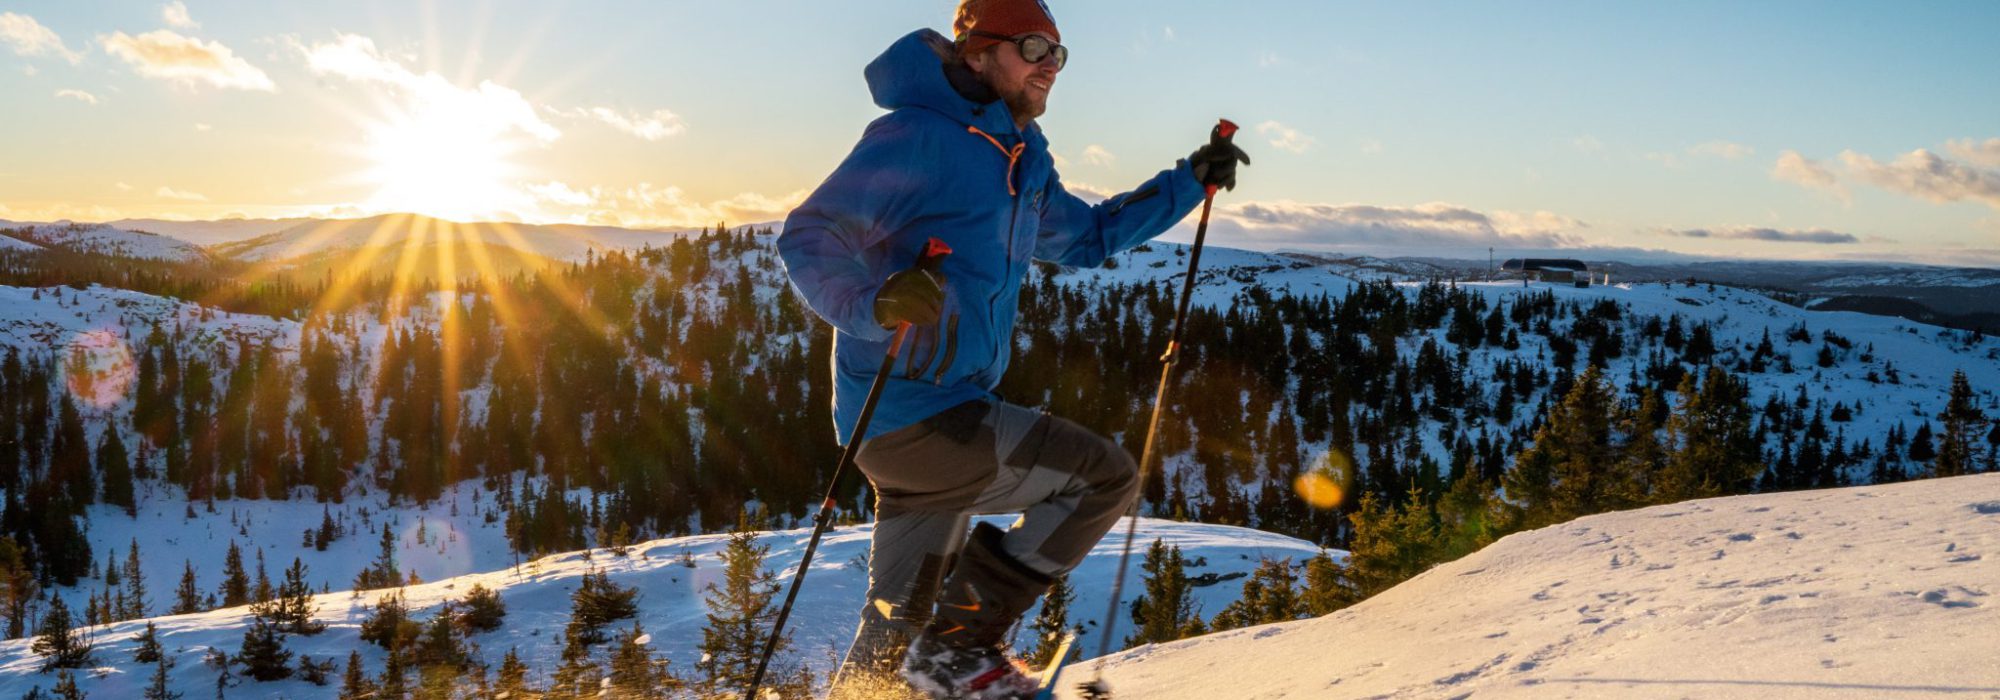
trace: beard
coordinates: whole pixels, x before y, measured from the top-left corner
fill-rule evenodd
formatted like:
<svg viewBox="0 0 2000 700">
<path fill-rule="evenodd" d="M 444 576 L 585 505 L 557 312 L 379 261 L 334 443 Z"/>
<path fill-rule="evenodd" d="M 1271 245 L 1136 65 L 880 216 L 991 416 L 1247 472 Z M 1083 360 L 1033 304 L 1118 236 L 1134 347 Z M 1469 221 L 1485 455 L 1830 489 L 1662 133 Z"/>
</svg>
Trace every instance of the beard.
<svg viewBox="0 0 2000 700">
<path fill-rule="evenodd" d="M 1046 99 L 1037 99 L 1031 95 L 1028 87 L 1025 83 L 1010 90 L 1001 90 L 1002 99 L 1008 108 L 1011 115 L 1016 119 L 1024 122 L 1039 118 L 1046 110 Z"/>
</svg>

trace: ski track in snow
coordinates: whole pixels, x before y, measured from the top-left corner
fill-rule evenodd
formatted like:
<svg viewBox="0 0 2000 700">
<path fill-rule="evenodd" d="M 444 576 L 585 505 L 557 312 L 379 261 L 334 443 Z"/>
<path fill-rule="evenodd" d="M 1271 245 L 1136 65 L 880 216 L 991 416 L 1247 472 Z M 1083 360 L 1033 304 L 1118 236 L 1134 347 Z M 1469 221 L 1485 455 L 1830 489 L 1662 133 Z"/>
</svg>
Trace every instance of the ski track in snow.
<svg viewBox="0 0 2000 700">
<path fill-rule="evenodd" d="M 1660 697 L 1853 698 L 2000 697 L 2000 473 L 1890 485 L 1709 499 L 1595 516 L 1510 537 L 1453 563 L 1440 566 L 1355 607 L 1318 619 L 1238 630 L 1123 652 L 1107 658 L 1105 676 L 1122 698 L 1647 698 Z"/>
</svg>

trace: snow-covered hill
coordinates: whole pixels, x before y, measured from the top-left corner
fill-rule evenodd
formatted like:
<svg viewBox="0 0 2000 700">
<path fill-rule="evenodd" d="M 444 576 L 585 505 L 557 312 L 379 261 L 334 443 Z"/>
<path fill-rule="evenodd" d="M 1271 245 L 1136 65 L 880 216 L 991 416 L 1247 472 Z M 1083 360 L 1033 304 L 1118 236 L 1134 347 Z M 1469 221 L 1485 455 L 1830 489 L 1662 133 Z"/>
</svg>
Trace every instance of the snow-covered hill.
<svg viewBox="0 0 2000 700">
<path fill-rule="evenodd" d="M 208 257 L 202 248 L 182 240 L 141 231 L 126 230 L 107 224 L 83 224 L 67 222 L 25 225 L 9 229 L 14 236 L 42 246 L 113 256 L 182 262 L 202 260 Z"/>
<path fill-rule="evenodd" d="M 513 566 L 403 588 L 414 617 L 424 620 L 477 583 L 497 591 L 508 609 L 503 628 L 470 637 L 486 662 L 496 664 L 509 648 L 541 670 L 529 677 L 540 686 L 563 646 L 561 631 L 570 616 L 570 595 L 585 572 L 604 571 L 613 583 L 640 591 L 638 621 L 651 636 L 651 645 L 677 673 L 692 674 L 707 610 L 701 600 L 704 586 L 722 581 L 720 557 L 727 535 L 707 535 L 651 541 L 632 546 L 622 556 L 605 549 L 559 555 Z M 866 553 L 872 525 L 837 528 L 824 540 L 790 623 L 794 646 L 788 663 L 808 665 L 821 674 L 829 670 L 852 636 L 866 585 Z M 1241 528 L 1147 520 L 1140 524 L 1140 547 L 1159 537 L 1198 563 L 1190 568 L 1190 576 L 1212 575 L 1218 582 L 1194 590 L 1207 615 L 1237 598 L 1241 581 L 1265 557 L 1302 562 L 1320 551 L 1309 543 Z M 153 619 L 174 667 L 170 673 L 172 687 L 192 698 L 214 693 L 216 671 L 201 663 L 209 647 L 235 654 L 250 618 L 245 607 Z M 318 659 L 344 660 L 349 650 L 360 650 L 371 674 L 379 674 L 386 657 L 381 649 L 358 639 L 358 630 L 378 596 L 336 592 L 318 596 L 319 619 L 330 624 L 325 634 L 287 639 L 290 650 Z M 146 624 L 141 619 L 94 628 L 97 664 L 79 677 L 78 686 L 94 698 L 137 697 L 150 676 L 151 666 L 132 663 L 133 638 Z M 1097 546 L 1071 578 L 1078 594 L 1070 618 L 1079 625 L 1102 614 L 1123 538 L 1113 536 Z M 36 673 L 41 659 L 31 652 L 29 639 L 0 642 L 0 697 L 18 697 L 34 686 L 51 687 L 55 676 Z M 762 534 L 758 542 L 772 547 L 766 564 L 788 582 L 811 530 L 800 529 Z M 248 682 L 227 692 L 230 697 L 334 698 L 338 684 L 320 688 L 297 679 L 266 683 Z M 169 590 L 172 579 L 154 579 L 154 591 Z M 1129 621 L 1121 621 L 1120 636 L 1130 633 Z"/>
<path fill-rule="evenodd" d="M 1320 619 L 1256 627 L 1127 651 L 1106 659 L 1104 674 L 1121 697 L 1143 698 L 1867 698 L 2000 697 L 2000 601 L 2000 473 L 1902 484 L 1695 501 L 1593 517 L 1512 536 L 1351 608 Z"/>
<path fill-rule="evenodd" d="M 180 239 L 201 246 L 212 246 L 250 239 L 315 221 L 307 218 L 287 218 L 283 219 L 233 219 L 190 221 L 181 221 L 158 219 L 123 219 L 107 223 L 113 226 L 129 230 L 145 231 Z"/>
<path fill-rule="evenodd" d="M 660 232 L 597 226 L 490 223 L 457 223 L 411 214 L 393 214 L 353 220 L 312 220 L 266 235 L 216 247 L 220 255 L 248 261 L 282 261 L 335 251 L 375 246 L 399 246 L 454 242 L 497 248 L 510 248 L 562 261 L 582 261 L 591 251 L 632 250 L 647 246 L 665 247 L 685 232 Z"/>
</svg>

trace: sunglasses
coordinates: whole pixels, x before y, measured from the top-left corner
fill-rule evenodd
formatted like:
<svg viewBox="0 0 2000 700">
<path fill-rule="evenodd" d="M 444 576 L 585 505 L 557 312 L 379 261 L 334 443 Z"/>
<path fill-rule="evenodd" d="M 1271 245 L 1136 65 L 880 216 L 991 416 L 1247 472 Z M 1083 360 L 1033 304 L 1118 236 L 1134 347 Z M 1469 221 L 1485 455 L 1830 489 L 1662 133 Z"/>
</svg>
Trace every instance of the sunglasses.
<svg viewBox="0 0 2000 700">
<path fill-rule="evenodd" d="M 1067 48 L 1044 37 L 1032 34 L 1015 37 L 989 32 L 974 30 L 971 35 L 1015 44 L 1022 59 L 1029 63 L 1039 63 L 1045 59 L 1053 58 L 1055 69 L 1060 70 L 1066 65 L 1068 54 Z"/>
</svg>

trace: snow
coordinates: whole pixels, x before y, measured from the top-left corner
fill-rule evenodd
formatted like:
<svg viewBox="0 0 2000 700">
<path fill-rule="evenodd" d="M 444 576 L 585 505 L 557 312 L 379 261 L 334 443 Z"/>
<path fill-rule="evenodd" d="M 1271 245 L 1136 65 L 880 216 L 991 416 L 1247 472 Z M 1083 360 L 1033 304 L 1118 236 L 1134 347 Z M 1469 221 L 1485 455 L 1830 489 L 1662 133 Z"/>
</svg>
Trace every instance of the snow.
<svg viewBox="0 0 2000 700">
<path fill-rule="evenodd" d="M 44 247 L 33 243 L 2 235 L 0 235 L 0 251 L 22 251 L 39 250 Z"/>
<path fill-rule="evenodd" d="M 229 219 L 210 221 L 180 221 L 156 219 L 126 219 L 108 222 L 110 225 L 129 230 L 150 232 L 175 238 L 202 246 L 209 246 L 244 240 L 280 231 L 313 220 L 302 218 L 282 219 Z"/>
<path fill-rule="evenodd" d="M 1512 536 L 1451 564 L 1442 565 L 1366 602 L 1320 619 L 1263 626 L 1131 650 L 1107 658 L 1103 673 L 1119 696 L 1148 698 L 1957 697 L 2000 697 L 2000 658 L 1993 654 L 2000 608 L 2000 473 L 1890 485 L 1711 499 L 1601 515 Z M 1088 662 L 1071 677 L 1089 677 Z"/>
<path fill-rule="evenodd" d="M 565 554 L 402 588 L 415 619 L 428 619 L 445 601 L 459 599 L 476 583 L 497 591 L 508 610 L 501 629 L 471 636 L 487 662 L 496 664 L 509 648 L 530 661 L 557 658 L 563 645 L 560 631 L 569 619 L 570 595 L 585 572 L 602 571 L 613 583 L 639 590 L 639 622 L 652 638 L 655 652 L 671 660 L 674 672 L 692 675 L 705 618 L 702 590 L 723 577 L 720 555 L 728 535 L 700 535 L 634 544 L 622 555 L 603 549 Z M 837 527 L 824 539 L 788 627 L 794 643 L 786 663 L 804 663 L 824 675 L 852 637 L 866 586 L 865 561 L 872 525 Z M 1190 575 L 1216 573 L 1226 580 L 1194 590 L 1206 617 L 1238 597 L 1240 582 L 1265 556 L 1302 562 L 1320 551 L 1309 543 L 1257 531 L 1224 526 L 1142 520 L 1128 596 L 1138 590 L 1137 559 L 1156 536 L 1204 563 L 1190 568 Z M 214 688 L 215 672 L 200 661 L 210 646 L 234 653 L 250 620 L 246 607 L 153 618 L 166 653 L 176 665 L 169 671 L 172 687 L 193 697 Z M 360 650 L 371 674 L 378 674 L 385 658 L 382 649 L 358 640 L 359 628 L 380 594 L 341 592 L 318 595 L 319 617 L 330 629 L 317 636 L 289 636 L 286 645 L 296 653 L 343 661 L 349 650 Z M 133 638 L 147 622 L 139 619 L 94 628 L 97 667 L 79 675 L 78 685 L 93 697 L 136 697 L 152 669 L 132 662 Z M 1113 536 L 1100 543 L 1071 577 L 1078 596 L 1071 608 L 1072 623 L 1083 624 L 1101 615 L 1122 544 L 1123 520 Z M 30 651 L 31 639 L 0 642 L 0 696 L 17 697 L 38 684 L 46 690 L 55 678 L 35 673 L 41 659 Z M 807 528 L 760 534 L 759 543 L 771 546 L 767 567 L 787 584 L 811 532 Z M 338 683 L 320 688 L 295 679 L 265 683 L 248 682 L 230 692 L 294 698 L 334 698 Z M 156 601 L 170 594 L 180 568 L 174 561 L 170 578 L 148 569 L 148 585 Z M 218 577 L 220 550 L 184 541 L 179 547 L 208 553 L 216 563 L 196 570 Z M 543 684 L 552 664 L 536 662 L 530 679 Z M 95 521 L 109 524 L 126 519 L 101 514 Z M 1094 650 L 1094 637 L 1087 631 L 1079 642 Z M 1121 619 L 1118 637 L 1131 633 L 1128 620 Z M 168 568 L 156 549 L 151 565 Z M 1016 640 L 1024 650 L 1034 643 L 1023 634 Z M 286 562 L 270 562 L 274 577 Z"/>
<path fill-rule="evenodd" d="M 115 256 L 170 261 L 194 261 L 206 259 L 207 255 L 200 247 L 182 240 L 139 231 L 126 230 L 105 224 L 78 224 L 67 222 L 57 222 L 52 224 L 38 224 L 19 228 L 20 235 L 44 246 Z"/>
</svg>

